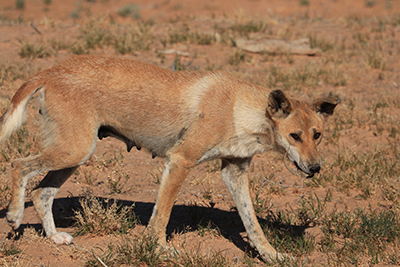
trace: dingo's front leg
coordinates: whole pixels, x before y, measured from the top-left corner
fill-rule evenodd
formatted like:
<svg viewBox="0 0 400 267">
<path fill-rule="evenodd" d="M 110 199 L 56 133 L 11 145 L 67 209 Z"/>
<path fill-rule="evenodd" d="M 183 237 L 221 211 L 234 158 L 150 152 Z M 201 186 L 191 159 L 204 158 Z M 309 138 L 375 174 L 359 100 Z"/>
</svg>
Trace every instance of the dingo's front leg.
<svg viewBox="0 0 400 267">
<path fill-rule="evenodd" d="M 246 158 L 244 159 L 222 159 L 221 175 L 224 182 L 229 189 L 244 225 L 250 241 L 257 249 L 263 260 L 270 262 L 273 260 L 279 260 L 284 259 L 286 255 L 277 252 L 270 244 L 264 235 L 263 231 L 257 220 L 250 196 L 249 189 L 248 179 L 246 171 L 251 161 L 251 158 Z"/>
</svg>

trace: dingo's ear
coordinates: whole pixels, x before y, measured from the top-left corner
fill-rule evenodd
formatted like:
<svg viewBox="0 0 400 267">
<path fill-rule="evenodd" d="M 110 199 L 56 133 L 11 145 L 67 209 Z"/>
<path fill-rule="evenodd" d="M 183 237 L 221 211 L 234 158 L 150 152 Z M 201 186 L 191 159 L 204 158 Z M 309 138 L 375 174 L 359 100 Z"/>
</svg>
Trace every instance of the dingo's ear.
<svg viewBox="0 0 400 267">
<path fill-rule="evenodd" d="M 268 104 L 267 113 L 271 116 L 269 117 L 280 118 L 286 118 L 290 113 L 292 109 L 292 105 L 290 101 L 282 91 L 278 89 L 271 91 L 268 98 Z"/>
<path fill-rule="evenodd" d="M 320 114 L 325 118 L 326 118 L 332 115 L 336 106 L 336 105 L 340 103 L 340 99 L 338 97 L 331 94 L 329 96 L 324 98 L 316 99 L 313 104 L 313 107 L 316 112 Z"/>
</svg>

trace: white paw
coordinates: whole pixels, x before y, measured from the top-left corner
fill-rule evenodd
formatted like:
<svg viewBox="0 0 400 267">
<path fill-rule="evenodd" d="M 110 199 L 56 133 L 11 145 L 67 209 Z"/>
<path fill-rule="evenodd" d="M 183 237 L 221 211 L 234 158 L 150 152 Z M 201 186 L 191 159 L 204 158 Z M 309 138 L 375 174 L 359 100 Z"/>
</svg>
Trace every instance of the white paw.
<svg viewBox="0 0 400 267">
<path fill-rule="evenodd" d="M 270 263 L 274 263 L 286 261 L 292 261 L 296 259 L 294 257 L 289 255 L 290 254 L 276 252 L 274 253 L 270 253 L 266 255 L 261 255 L 262 259 L 267 262 Z"/>
<path fill-rule="evenodd" d="M 72 236 L 65 232 L 59 232 L 55 234 L 51 236 L 50 235 L 50 239 L 56 244 L 60 244 L 58 245 L 64 244 L 68 245 L 69 244 L 72 242 L 73 238 Z"/>
<path fill-rule="evenodd" d="M 8 223 L 12 226 L 13 229 L 18 229 L 22 221 L 23 217 L 23 209 L 21 210 L 16 211 L 18 212 L 8 211 L 7 214 L 7 219 Z"/>
<path fill-rule="evenodd" d="M 288 254 L 284 253 L 277 253 L 277 257 L 276 258 L 280 261 L 290 260 L 289 261 L 295 260 L 295 257 L 292 256 Z"/>
</svg>

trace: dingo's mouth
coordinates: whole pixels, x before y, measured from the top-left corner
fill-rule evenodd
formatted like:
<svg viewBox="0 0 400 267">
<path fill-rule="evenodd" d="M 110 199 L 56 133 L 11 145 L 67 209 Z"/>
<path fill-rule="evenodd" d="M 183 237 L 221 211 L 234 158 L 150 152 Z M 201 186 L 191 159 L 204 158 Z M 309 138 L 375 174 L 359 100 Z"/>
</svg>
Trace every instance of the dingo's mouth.
<svg viewBox="0 0 400 267">
<path fill-rule="evenodd" d="M 311 173 L 307 172 L 300 168 L 296 161 L 292 161 L 288 158 L 287 153 L 284 157 L 284 164 L 287 169 L 293 174 L 302 178 L 310 178 L 314 177 L 315 173 Z M 289 166 L 287 162 L 289 160 L 295 168 Z"/>
<path fill-rule="evenodd" d="M 293 165 L 298 169 L 296 170 L 304 174 L 309 175 L 307 176 L 306 177 L 306 178 L 310 178 L 314 177 L 315 173 L 311 173 L 311 174 L 304 171 L 298 166 L 297 162 L 293 161 L 293 163 L 292 161 Z"/>
</svg>

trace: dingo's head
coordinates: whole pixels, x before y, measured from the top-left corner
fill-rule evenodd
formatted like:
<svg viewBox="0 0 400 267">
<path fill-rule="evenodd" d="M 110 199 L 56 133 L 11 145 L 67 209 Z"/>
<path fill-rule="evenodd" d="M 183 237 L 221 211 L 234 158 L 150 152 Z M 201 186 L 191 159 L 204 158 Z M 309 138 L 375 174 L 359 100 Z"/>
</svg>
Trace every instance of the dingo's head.
<svg viewBox="0 0 400 267">
<path fill-rule="evenodd" d="M 274 90 L 270 93 L 267 112 L 267 116 L 271 119 L 274 124 L 274 128 L 275 140 L 277 149 L 286 155 L 295 166 L 301 171 L 311 177 L 321 169 L 321 160 L 317 151 L 317 146 L 321 141 L 323 134 L 323 125 L 326 118 L 332 115 L 336 105 L 341 101 L 336 97 L 331 95 L 325 98 L 315 100 L 312 105 L 309 104 L 304 101 L 296 100 L 287 98 L 281 90 Z"/>
</svg>

